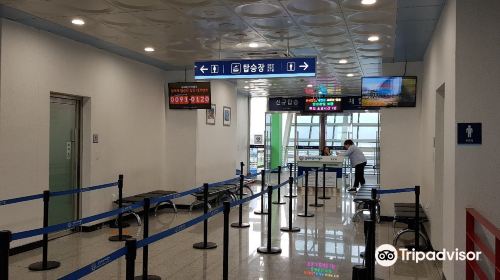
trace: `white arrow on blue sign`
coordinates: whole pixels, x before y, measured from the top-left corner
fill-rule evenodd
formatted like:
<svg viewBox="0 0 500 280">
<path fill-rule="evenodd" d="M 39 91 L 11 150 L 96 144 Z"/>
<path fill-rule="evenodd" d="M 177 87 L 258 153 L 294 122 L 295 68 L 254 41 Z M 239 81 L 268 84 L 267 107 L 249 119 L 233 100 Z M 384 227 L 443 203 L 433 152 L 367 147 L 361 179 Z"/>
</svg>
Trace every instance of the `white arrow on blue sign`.
<svg viewBox="0 0 500 280">
<path fill-rule="evenodd" d="M 209 61 L 203 61 L 195 62 L 195 79 L 199 80 L 220 79 L 245 78 L 274 78 L 297 77 L 316 77 L 316 57 L 305 57 L 303 58 L 288 58 L 266 59 L 244 60 L 231 60 Z"/>
</svg>

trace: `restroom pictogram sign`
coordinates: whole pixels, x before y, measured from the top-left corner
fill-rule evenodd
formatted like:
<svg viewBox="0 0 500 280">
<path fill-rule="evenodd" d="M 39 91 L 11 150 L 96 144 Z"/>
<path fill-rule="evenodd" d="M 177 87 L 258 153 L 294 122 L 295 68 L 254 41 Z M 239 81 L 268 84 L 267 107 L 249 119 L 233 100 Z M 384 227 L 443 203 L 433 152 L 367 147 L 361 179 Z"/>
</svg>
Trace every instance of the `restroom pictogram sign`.
<svg viewBox="0 0 500 280">
<path fill-rule="evenodd" d="M 457 126 L 457 143 L 460 144 L 482 144 L 482 123 L 458 123 Z"/>
</svg>

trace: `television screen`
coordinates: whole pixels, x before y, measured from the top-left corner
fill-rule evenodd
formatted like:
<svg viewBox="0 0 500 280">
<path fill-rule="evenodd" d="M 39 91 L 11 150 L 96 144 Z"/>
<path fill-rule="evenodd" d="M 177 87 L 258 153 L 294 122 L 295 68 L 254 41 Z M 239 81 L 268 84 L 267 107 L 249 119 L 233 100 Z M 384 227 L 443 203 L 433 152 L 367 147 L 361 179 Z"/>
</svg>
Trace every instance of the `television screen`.
<svg viewBox="0 0 500 280">
<path fill-rule="evenodd" d="M 362 107 L 416 107 L 416 91 L 417 77 L 409 76 L 389 76 L 385 77 L 362 77 Z"/>
<path fill-rule="evenodd" d="M 211 93 L 210 82 L 181 82 L 177 83 L 168 83 L 169 97 L 169 109 L 211 109 Z"/>
<path fill-rule="evenodd" d="M 304 112 L 313 113 L 317 113 L 326 112 L 324 113 L 333 112 L 342 112 L 342 99 L 338 97 L 305 97 L 305 103 Z"/>
</svg>

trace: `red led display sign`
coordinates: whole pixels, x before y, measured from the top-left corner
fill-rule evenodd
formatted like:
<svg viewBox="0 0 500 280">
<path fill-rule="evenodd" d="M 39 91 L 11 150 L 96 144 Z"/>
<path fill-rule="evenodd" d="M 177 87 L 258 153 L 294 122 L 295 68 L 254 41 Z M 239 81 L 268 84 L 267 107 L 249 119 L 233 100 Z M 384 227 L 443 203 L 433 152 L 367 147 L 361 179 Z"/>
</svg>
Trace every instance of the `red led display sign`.
<svg viewBox="0 0 500 280">
<path fill-rule="evenodd" d="M 169 95 L 169 109 L 211 109 L 211 93 L 210 82 L 181 82 L 177 83 L 168 83 Z"/>
</svg>

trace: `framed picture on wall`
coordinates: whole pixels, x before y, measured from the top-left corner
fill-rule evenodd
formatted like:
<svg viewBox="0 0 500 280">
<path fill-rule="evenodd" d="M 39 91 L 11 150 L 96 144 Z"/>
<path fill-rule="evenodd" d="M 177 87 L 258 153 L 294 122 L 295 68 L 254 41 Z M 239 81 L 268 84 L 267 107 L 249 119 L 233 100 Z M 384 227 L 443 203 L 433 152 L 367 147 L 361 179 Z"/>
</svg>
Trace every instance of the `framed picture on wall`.
<svg viewBox="0 0 500 280">
<path fill-rule="evenodd" d="M 210 109 L 206 109 L 206 124 L 209 125 L 215 125 L 216 119 L 216 104 L 211 104 L 211 108 Z"/>
<path fill-rule="evenodd" d="M 226 126 L 230 126 L 231 124 L 231 108 L 229 107 L 224 106 L 223 109 L 223 125 Z"/>
</svg>

